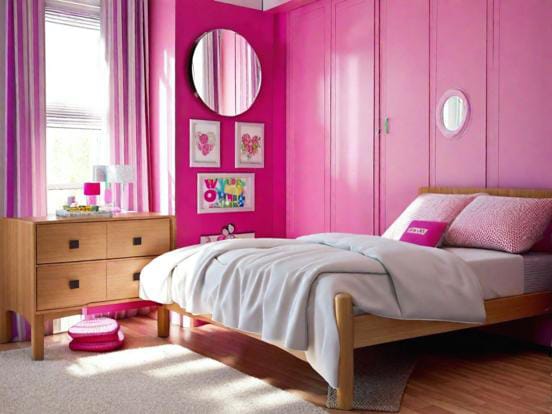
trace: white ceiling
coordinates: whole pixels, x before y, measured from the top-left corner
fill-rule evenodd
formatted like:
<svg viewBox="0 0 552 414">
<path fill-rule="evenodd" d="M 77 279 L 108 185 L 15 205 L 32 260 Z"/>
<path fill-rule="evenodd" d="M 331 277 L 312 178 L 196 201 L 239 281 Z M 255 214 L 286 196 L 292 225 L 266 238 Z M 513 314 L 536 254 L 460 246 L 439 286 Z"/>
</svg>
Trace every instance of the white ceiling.
<svg viewBox="0 0 552 414">
<path fill-rule="evenodd" d="M 251 8 L 259 10 L 269 10 L 276 7 L 288 2 L 292 0 L 215 0 L 224 3 L 233 4 L 239 6 Z"/>
</svg>

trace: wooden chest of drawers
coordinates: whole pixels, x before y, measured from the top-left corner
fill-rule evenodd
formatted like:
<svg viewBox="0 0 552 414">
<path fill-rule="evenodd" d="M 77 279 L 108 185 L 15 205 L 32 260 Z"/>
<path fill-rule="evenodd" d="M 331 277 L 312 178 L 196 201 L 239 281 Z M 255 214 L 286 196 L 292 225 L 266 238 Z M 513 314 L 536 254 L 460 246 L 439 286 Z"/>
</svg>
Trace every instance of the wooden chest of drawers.
<svg viewBox="0 0 552 414">
<path fill-rule="evenodd" d="M 10 311 L 20 313 L 31 323 L 33 359 L 43 359 L 43 328 L 44 320 L 80 313 L 82 308 L 89 305 L 132 301 L 138 299 L 139 278 L 141 269 L 155 257 L 172 249 L 174 245 L 174 217 L 150 213 L 127 213 L 112 218 L 60 219 L 50 218 L 0 219 L 0 343 L 10 339 Z"/>
</svg>

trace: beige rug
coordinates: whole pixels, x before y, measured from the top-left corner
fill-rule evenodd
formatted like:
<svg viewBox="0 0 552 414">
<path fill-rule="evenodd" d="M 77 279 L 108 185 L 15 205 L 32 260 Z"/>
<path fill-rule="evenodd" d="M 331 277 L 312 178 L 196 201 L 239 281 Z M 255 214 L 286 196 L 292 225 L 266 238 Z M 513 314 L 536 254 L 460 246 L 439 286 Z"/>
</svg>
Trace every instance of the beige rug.
<svg viewBox="0 0 552 414">
<path fill-rule="evenodd" d="M 178 345 L 165 344 L 150 347 L 126 350 L 104 354 L 72 353 L 65 344 L 47 347 L 45 361 L 31 362 L 29 349 L 0 352 L 0 410 L 1 414 L 98 413 L 160 413 L 198 413 L 325 413 L 326 411 L 307 402 L 292 394 L 276 388 L 262 381 L 239 372 L 217 361 L 204 357 Z"/>
<path fill-rule="evenodd" d="M 371 347 L 355 351 L 355 377 L 353 407 L 355 409 L 386 412 L 399 412 L 404 392 L 409 379 L 415 367 L 418 357 L 418 350 L 408 342 L 399 342 Z M 327 406 L 334 409 L 336 405 L 336 390 L 328 386 L 328 393 Z"/>
</svg>

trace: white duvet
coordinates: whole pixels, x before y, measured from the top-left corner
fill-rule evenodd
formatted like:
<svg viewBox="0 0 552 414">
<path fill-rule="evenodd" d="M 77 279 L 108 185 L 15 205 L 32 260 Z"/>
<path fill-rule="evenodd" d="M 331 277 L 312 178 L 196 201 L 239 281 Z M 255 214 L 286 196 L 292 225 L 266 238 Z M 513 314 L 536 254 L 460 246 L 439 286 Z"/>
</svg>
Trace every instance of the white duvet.
<svg viewBox="0 0 552 414">
<path fill-rule="evenodd" d="M 252 239 L 232 240 L 179 249 L 156 258 L 141 271 L 140 298 L 166 304 L 175 303 L 192 313 L 210 313 L 213 319 L 229 327 L 261 335 L 263 340 L 277 343 L 291 349 L 305 351 L 309 362 L 333 388 L 337 386 L 337 375 L 339 344 L 333 305 L 335 294 L 344 292 L 352 295 L 356 312 L 373 314 L 390 318 L 481 323 L 485 318 L 482 289 L 476 276 L 462 259 L 444 250 L 427 248 L 372 236 L 330 233 L 303 237 L 296 240 L 282 239 Z"/>
</svg>

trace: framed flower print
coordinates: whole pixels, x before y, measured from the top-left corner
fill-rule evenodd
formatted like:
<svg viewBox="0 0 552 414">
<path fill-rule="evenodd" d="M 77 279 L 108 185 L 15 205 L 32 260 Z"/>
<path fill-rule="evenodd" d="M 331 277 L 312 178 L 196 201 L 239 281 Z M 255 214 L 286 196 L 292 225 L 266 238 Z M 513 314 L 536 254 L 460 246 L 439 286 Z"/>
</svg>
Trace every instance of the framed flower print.
<svg viewBox="0 0 552 414">
<path fill-rule="evenodd" d="M 197 214 L 212 213 L 241 212 L 249 212 L 255 210 L 255 175 L 251 173 L 208 173 L 197 175 Z"/>
<path fill-rule="evenodd" d="M 264 153 L 265 143 L 264 124 L 260 123 L 251 123 L 237 122 L 235 128 L 235 168 L 264 168 Z"/>
<path fill-rule="evenodd" d="M 216 121 L 200 120 L 190 119 L 190 167 L 220 167 L 220 123 Z"/>
</svg>

